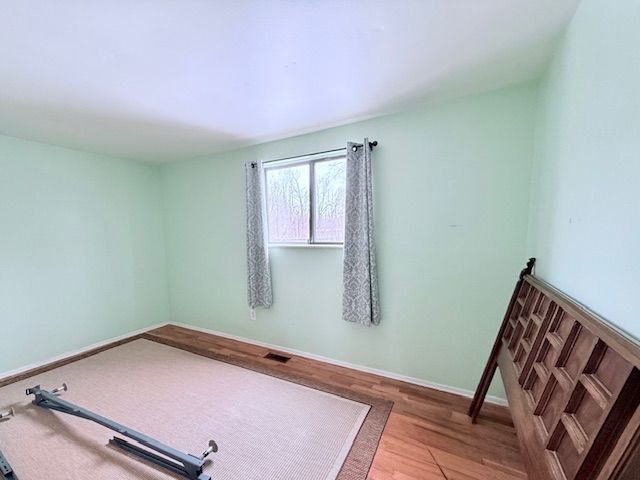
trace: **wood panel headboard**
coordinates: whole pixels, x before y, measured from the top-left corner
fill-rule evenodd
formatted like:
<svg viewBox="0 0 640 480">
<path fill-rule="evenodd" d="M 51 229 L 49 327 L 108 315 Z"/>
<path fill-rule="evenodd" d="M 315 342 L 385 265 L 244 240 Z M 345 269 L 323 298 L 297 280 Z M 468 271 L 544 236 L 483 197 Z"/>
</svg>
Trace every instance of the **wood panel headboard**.
<svg viewBox="0 0 640 480">
<path fill-rule="evenodd" d="M 640 346 L 601 318 L 547 283 L 532 275 L 535 259 L 530 259 L 520 275 L 489 359 L 468 413 L 475 422 L 495 372 L 499 367 L 530 480 L 640 480 Z"/>
</svg>

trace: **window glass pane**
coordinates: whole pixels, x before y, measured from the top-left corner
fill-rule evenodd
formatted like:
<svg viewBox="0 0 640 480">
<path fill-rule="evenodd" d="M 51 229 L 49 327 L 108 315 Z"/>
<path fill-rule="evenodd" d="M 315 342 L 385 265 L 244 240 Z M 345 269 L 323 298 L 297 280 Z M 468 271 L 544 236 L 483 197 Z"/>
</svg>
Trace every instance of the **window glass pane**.
<svg viewBox="0 0 640 480">
<path fill-rule="evenodd" d="M 344 158 L 334 160 L 320 161 L 315 164 L 315 204 L 314 231 L 314 241 L 321 243 L 342 243 L 344 239 L 345 188 L 346 184 L 346 162 Z"/>
<path fill-rule="evenodd" d="M 310 236 L 309 227 L 309 164 L 304 164 L 288 167 L 266 169 L 266 192 L 269 242 L 276 243 L 308 242 Z"/>
</svg>

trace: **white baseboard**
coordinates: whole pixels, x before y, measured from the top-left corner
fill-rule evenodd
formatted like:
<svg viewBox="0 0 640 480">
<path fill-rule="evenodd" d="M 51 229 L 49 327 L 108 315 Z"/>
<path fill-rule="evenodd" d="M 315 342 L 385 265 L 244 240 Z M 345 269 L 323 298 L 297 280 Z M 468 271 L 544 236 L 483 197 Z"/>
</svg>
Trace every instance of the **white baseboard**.
<svg viewBox="0 0 640 480">
<path fill-rule="evenodd" d="M 33 369 L 42 367 L 52 363 L 64 360 L 100 347 L 138 335 L 145 333 L 149 331 L 169 324 L 166 322 L 147 327 L 112 338 L 87 346 L 77 350 L 67 352 L 36 363 L 31 364 L 12 370 L 0 373 L 0 380 L 29 371 Z"/>
<path fill-rule="evenodd" d="M 255 345 L 269 349 L 277 350 L 294 355 L 322 362 L 384 377 L 408 383 L 470 398 L 474 395 L 473 391 L 436 383 L 387 371 L 343 361 L 294 349 L 255 340 L 214 330 L 182 323 L 173 322 L 169 322 L 170 325 L 174 325 L 189 329 Z M 507 400 L 501 398 L 488 395 L 485 401 L 502 406 L 508 406 Z"/>
<path fill-rule="evenodd" d="M 298 356 L 322 362 L 384 377 L 416 385 L 459 395 L 465 397 L 472 398 L 474 393 L 472 391 L 391 372 L 348 362 L 337 360 L 331 358 L 277 345 L 259 341 L 215 330 L 177 322 L 167 322 L 154 325 L 96 343 L 74 351 L 70 351 L 48 359 L 12 370 L 0 373 L 0 380 L 16 375 L 62 360 L 72 357 L 103 346 L 135 336 L 166 325 L 174 325 L 189 329 L 255 345 L 269 349 L 277 350 Z M 503 406 L 508 406 L 506 399 L 489 395 L 485 398 L 487 402 Z"/>
</svg>

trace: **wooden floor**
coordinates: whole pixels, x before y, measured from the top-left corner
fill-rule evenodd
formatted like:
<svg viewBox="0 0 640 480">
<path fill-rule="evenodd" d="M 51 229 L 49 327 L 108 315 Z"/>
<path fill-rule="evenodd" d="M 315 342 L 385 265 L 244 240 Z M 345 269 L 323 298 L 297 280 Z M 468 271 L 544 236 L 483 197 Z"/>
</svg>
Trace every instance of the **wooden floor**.
<svg viewBox="0 0 640 480">
<path fill-rule="evenodd" d="M 277 367 L 327 383 L 386 398 L 395 402 L 369 475 L 369 480 L 499 480 L 526 479 L 514 429 L 507 408 L 487 404 L 474 426 L 465 414 L 470 400 L 462 397 L 300 357 L 294 357 L 288 362 Z M 175 326 L 166 326 L 150 332 L 151 335 L 207 349 L 228 357 L 254 358 L 273 366 L 274 361 L 261 358 L 269 351 L 265 348 Z"/>
</svg>

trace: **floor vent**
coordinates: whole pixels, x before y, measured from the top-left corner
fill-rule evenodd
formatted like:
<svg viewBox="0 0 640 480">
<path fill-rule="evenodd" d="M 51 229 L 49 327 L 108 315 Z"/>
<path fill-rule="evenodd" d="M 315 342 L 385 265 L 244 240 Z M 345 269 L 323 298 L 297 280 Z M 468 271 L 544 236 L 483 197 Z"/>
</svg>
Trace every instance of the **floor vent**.
<svg viewBox="0 0 640 480">
<path fill-rule="evenodd" d="M 280 363 L 285 363 L 289 361 L 290 357 L 270 352 L 263 357 Z"/>
</svg>

